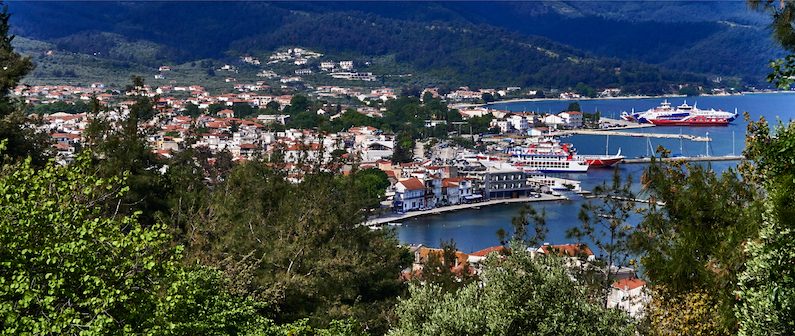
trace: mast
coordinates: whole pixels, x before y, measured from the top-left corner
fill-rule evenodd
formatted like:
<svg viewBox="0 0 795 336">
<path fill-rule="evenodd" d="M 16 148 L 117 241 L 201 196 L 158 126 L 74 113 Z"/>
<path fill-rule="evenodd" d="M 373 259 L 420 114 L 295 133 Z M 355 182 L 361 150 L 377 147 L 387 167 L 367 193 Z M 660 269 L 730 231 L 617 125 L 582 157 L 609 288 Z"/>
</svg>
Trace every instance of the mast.
<svg viewBox="0 0 795 336">
<path fill-rule="evenodd" d="M 606 139 L 606 150 L 605 155 L 609 155 L 609 134 L 607 134 Z"/>
<path fill-rule="evenodd" d="M 707 137 L 706 146 L 706 155 L 708 158 L 709 154 L 709 145 L 710 141 L 709 136 L 709 132 L 706 132 L 706 139 Z"/>
<path fill-rule="evenodd" d="M 684 156 L 683 149 L 683 139 L 681 126 L 679 131 L 680 149 L 680 155 Z"/>
<path fill-rule="evenodd" d="M 732 156 L 735 156 L 735 132 L 733 129 L 732 134 Z"/>
</svg>

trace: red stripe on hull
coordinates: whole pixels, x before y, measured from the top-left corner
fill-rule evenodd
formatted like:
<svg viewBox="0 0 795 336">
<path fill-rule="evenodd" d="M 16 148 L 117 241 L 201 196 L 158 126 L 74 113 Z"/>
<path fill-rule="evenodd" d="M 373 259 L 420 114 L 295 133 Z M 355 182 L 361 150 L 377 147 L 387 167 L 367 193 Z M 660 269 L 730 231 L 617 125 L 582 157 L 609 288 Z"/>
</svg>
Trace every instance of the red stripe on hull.
<svg viewBox="0 0 795 336">
<path fill-rule="evenodd" d="M 648 121 L 654 125 L 665 126 L 725 126 L 729 124 L 729 121 L 726 119 L 717 119 L 695 118 L 685 120 L 675 120 L 653 119 Z"/>
<path fill-rule="evenodd" d="M 589 167 L 602 168 L 606 167 L 610 167 L 616 164 L 622 160 L 624 159 L 622 158 L 616 158 L 612 159 L 587 159 L 586 162 L 589 166 Z"/>
</svg>

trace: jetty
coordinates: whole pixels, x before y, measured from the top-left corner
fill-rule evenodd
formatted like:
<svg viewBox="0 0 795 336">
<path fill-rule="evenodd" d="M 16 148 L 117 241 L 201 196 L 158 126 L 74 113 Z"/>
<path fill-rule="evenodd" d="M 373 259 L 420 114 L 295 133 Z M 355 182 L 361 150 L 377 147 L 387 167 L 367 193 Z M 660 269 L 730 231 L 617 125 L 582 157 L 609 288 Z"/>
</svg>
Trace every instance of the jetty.
<svg viewBox="0 0 795 336">
<path fill-rule="evenodd" d="M 739 161 L 744 159 L 744 156 L 738 155 L 727 155 L 723 156 L 700 156 L 678 157 L 654 158 L 656 161 L 671 162 L 681 161 L 688 162 L 701 162 L 724 161 Z M 648 157 L 642 158 L 632 158 L 624 159 L 621 163 L 627 164 L 650 163 L 652 158 Z"/>
<path fill-rule="evenodd" d="M 540 197 L 526 197 L 499 199 L 495 199 L 481 202 L 445 206 L 431 209 L 407 212 L 403 214 L 396 214 L 369 219 L 361 225 L 370 226 L 378 226 L 394 222 L 399 222 L 411 218 L 420 216 L 435 215 L 447 212 L 468 209 L 474 209 L 482 207 L 502 204 L 521 203 L 531 202 L 554 201 L 566 200 L 566 196 L 560 196 L 545 194 L 541 194 Z"/>
<path fill-rule="evenodd" d="M 630 137 L 653 138 L 681 139 L 699 142 L 710 142 L 711 138 L 704 136 L 698 136 L 686 134 L 655 133 L 630 132 L 613 130 L 581 129 L 575 129 L 573 130 L 562 130 L 557 132 L 556 135 L 599 135 L 622 136 Z"/>
</svg>

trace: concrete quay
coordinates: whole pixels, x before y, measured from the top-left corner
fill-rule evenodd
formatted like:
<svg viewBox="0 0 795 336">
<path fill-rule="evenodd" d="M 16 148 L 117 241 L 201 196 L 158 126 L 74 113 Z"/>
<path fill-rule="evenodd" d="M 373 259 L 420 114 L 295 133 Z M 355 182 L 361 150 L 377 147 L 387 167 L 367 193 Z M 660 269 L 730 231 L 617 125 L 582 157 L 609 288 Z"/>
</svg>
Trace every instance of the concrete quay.
<svg viewBox="0 0 795 336">
<path fill-rule="evenodd" d="M 546 194 L 541 194 L 540 198 L 530 197 L 526 197 L 502 199 L 497 199 L 480 202 L 446 206 L 425 210 L 413 211 L 402 214 L 397 214 L 369 219 L 362 225 L 371 226 L 377 226 L 393 222 L 397 222 L 415 217 L 440 214 L 446 212 L 462 210 L 502 204 L 534 202 L 553 201 L 566 200 L 567 198 L 563 196 L 558 196 Z"/>
<path fill-rule="evenodd" d="M 655 158 L 657 161 L 670 162 L 682 161 L 687 162 L 700 162 L 723 161 L 737 161 L 745 159 L 743 156 L 733 155 L 728 155 L 726 156 L 703 156 L 681 157 Z M 625 164 L 646 163 L 650 163 L 652 158 L 633 158 L 631 159 L 625 159 L 621 162 Z"/>
<path fill-rule="evenodd" d="M 682 139 L 699 142 L 706 142 L 711 141 L 711 138 L 702 136 L 698 136 L 686 134 L 653 133 L 628 132 L 613 130 L 582 129 L 581 129 L 576 129 L 572 130 L 562 130 L 552 134 L 557 135 L 599 135 L 622 136 L 633 137 L 656 138 Z"/>
</svg>

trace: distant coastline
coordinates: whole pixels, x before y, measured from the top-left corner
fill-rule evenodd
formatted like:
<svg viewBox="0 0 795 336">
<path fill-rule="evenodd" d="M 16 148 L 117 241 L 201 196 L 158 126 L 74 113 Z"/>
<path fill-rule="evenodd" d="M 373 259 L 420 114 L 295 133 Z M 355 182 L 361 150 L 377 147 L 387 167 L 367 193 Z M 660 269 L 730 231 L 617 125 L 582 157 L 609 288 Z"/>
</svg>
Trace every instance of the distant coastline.
<svg viewBox="0 0 795 336">
<path fill-rule="evenodd" d="M 476 107 L 487 107 L 499 104 L 513 103 L 530 102 L 557 101 L 579 101 L 602 100 L 616 100 L 639 99 L 655 99 L 678 98 L 690 97 L 686 95 L 680 95 L 671 94 L 667 95 L 638 95 L 630 96 L 608 97 L 598 97 L 592 98 L 588 97 L 584 98 L 567 99 L 561 98 L 520 98 L 496 101 L 487 103 L 468 103 L 454 104 L 453 106 L 457 108 Z M 795 93 L 795 91 L 779 90 L 774 91 L 763 91 L 759 92 L 755 91 L 746 91 L 735 94 L 704 94 L 693 97 L 735 96 L 751 94 L 757 95 L 760 94 L 774 94 Z"/>
<path fill-rule="evenodd" d="M 483 104 L 476 104 L 482 106 L 483 106 L 507 103 L 524 102 L 556 101 L 575 101 L 598 100 L 614 100 L 637 99 L 671 98 L 675 98 L 688 97 L 685 95 L 663 95 L 659 96 L 639 95 L 633 96 L 605 97 L 596 97 L 592 98 L 588 97 L 584 98 L 569 99 L 557 98 L 522 98 L 505 100 L 497 101 L 492 102 Z"/>
</svg>

